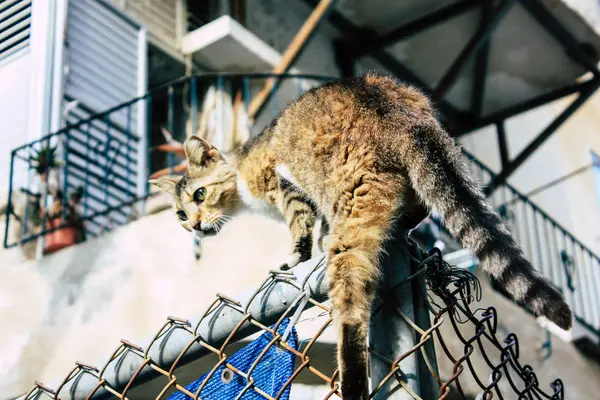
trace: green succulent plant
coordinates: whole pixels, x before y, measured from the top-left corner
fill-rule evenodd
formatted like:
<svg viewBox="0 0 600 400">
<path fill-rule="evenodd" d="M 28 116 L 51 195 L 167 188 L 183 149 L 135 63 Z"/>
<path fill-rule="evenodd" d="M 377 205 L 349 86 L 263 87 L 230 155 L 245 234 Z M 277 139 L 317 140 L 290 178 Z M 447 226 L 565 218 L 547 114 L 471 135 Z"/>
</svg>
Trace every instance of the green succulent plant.
<svg viewBox="0 0 600 400">
<path fill-rule="evenodd" d="M 44 173 L 49 170 L 61 167 L 64 163 L 58 158 L 57 154 L 57 150 L 56 146 L 52 146 L 44 145 L 38 150 L 33 150 L 35 154 L 29 157 L 30 167 L 34 169 L 40 175 Z"/>
</svg>

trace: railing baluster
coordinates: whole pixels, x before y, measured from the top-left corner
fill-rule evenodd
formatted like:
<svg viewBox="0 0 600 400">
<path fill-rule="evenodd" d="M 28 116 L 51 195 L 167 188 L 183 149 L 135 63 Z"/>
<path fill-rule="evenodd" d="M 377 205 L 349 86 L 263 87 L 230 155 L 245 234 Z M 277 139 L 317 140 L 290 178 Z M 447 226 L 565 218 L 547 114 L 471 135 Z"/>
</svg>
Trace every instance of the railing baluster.
<svg viewBox="0 0 600 400">
<path fill-rule="evenodd" d="M 12 150 L 10 157 L 9 176 L 8 199 L 6 211 L 6 218 L 4 240 L 4 247 L 8 248 L 9 227 L 10 223 L 12 208 L 13 207 L 12 202 L 12 191 L 14 180 L 14 161 L 17 150 Z M 23 223 L 27 223 L 26 215 L 23 219 Z"/>
<path fill-rule="evenodd" d="M 571 237 L 565 234 L 565 248 L 572 261 L 570 276 L 571 281 L 574 288 L 573 292 L 574 304 L 574 312 L 581 315 L 583 311 L 583 307 L 581 295 L 581 286 L 578 280 L 580 273 L 578 270 L 580 268 L 578 267 L 575 252 L 575 245 Z"/>
<path fill-rule="evenodd" d="M 590 294 L 587 285 L 587 277 L 586 266 L 583 259 L 583 249 L 581 245 L 572 241 L 573 245 L 575 268 L 575 278 L 577 282 L 577 289 L 576 291 L 580 300 L 584 319 L 592 319 L 591 310 L 589 295 Z"/>
<path fill-rule="evenodd" d="M 147 145 L 145 150 L 147 163 L 146 161 L 145 182 L 145 194 L 149 194 L 150 190 L 148 180 L 151 174 L 152 168 L 152 160 L 151 153 L 150 149 L 152 148 L 152 103 L 153 97 L 151 93 L 146 97 L 146 133 L 145 131 Z M 142 207 L 142 203 L 137 203 L 141 205 Z"/>
<path fill-rule="evenodd" d="M 600 319 L 600 307 L 598 294 L 595 286 L 594 285 L 595 277 L 593 272 L 592 257 L 588 250 L 581 247 L 582 260 L 581 261 L 582 268 L 585 272 L 584 277 L 584 281 L 586 289 L 585 295 L 588 305 L 588 313 L 590 322 L 595 326 L 598 326 Z"/>
<path fill-rule="evenodd" d="M 497 209 L 498 207 L 498 191 L 502 190 L 505 187 L 502 185 L 496 189 L 492 194 L 491 197 L 488 197 L 488 200 L 491 204 L 494 209 Z M 491 176 L 489 173 L 488 175 L 491 182 Z"/>
<path fill-rule="evenodd" d="M 532 210 L 533 227 L 534 233 L 534 238 L 536 245 L 535 245 L 537 252 L 537 261 L 536 266 L 538 270 L 542 271 L 545 276 L 549 276 L 547 268 L 543 261 L 542 252 L 541 246 L 542 248 L 542 244 L 540 241 L 540 236 L 538 227 L 537 216 L 538 215 L 535 210 Z"/>
<path fill-rule="evenodd" d="M 110 133 L 111 125 L 111 120 L 109 114 L 106 114 L 105 119 L 105 133 L 106 141 L 104 159 L 105 164 L 104 173 L 104 183 L 105 181 L 104 190 L 104 194 L 105 206 L 110 207 L 109 202 L 108 204 L 109 178 L 110 173 L 109 166 L 109 154 L 111 147 L 112 137 Z M 112 221 L 111 214 L 109 211 L 105 216 L 109 224 L 112 228 Z"/>
<path fill-rule="evenodd" d="M 198 116 L 197 95 L 197 91 L 196 78 L 192 76 L 190 85 L 191 87 L 190 94 L 191 126 L 191 134 L 196 136 L 198 128 L 197 125 Z"/>
<path fill-rule="evenodd" d="M 62 203 L 61 218 L 62 224 L 67 223 L 67 207 L 69 207 L 69 201 L 68 192 L 69 188 L 68 169 L 69 165 L 67 156 L 69 151 L 69 144 L 70 132 L 68 129 L 65 134 L 64 148 L 63 157 L 64 161 L 63 176 L 63 192 Z"/>
<path fill-rule="evenodd" d="M 168 99 L 167 108 L 168 106 L 167 115 L 167 124 L 169 132 L 174 139 L 175 134 L 174 129 L 174 89 L 171 84 L 168 88 Z M 174 173 L 172 169 L 174 165 L 174 155 L 170 151 L 167 155 L 167 160 L 168 166 L 171 174 Z"/>
<path fill-rule="evenodd" d="M 594 254 L 588 251 L 590 258 L 592 277 L 590 281 L 591 289 L 590 294 L 595 300 L 595 307 L 594 314 L 595 318 L 594 327 L 595 329 L 600 330 L 600 259 Z"/>
<path fill-rule="evenodd" d="M 88 124 L 86 132 L 86 157 L 85 161 L 84 190 L 84 198 L 89 189 L 88 185 L 89 177 L 89 152 L 91 147 L 90 144 L 90 131 L 92 123 L 91 124 L 91 120 Z M 86 197 L 83 202 L 84 211 L 83 213 L 84 219 L 87 215 L 88 209 L 88 201 Z"/>
<path fill-rule="evenodd" d="M 48 138 L 42 142 L 42 147 L 40 153 L 40 157 L 45 148 L 45 159 L 46 161 L 44 171 L 40 171 L 41 193 L 41 208 L 43 211 L 43 215 L 41 223 L 41 233 L 38 238 L 36 250 L 36 259 L 39 260 L 44 255 L 45 236 L 48 230 L 45 223 L 48 221 L 48 200 L 47 202 L 50 179 L 49 181 L 50 142 L 50 138 Z"/>
<path fill-rule="evenodd" d="M 522 236 L 521 229 L 520 219 L 518 217 L 519 212 L 519 208 L 514 203 L 510 202 L 508 203 L 504 203 L 506 204 L 510 204 L 510 210 L 513 220 L 513 224 L 515 228 L 514 237 L 515 235 L 515 240 L 519 245 L 522 249 L 524 251 L 526 250 L 523 248 L 521 236 Z M 513 194 L 511 190 L 511 193 L 514 198 L 514 192 Z"/>
<path fill-rule="evenodd" d="M 568 291 L 572 294 L 574 288 L 567 258 L 568 254 L 567 243 L 566 236 L 562 230 L 558 230 L 562 236 L 562 244 L 561 257 L 563 273 L 565 277 Z"/>
<path fill-rule="evenodd" d="M 552 247 L 552 243 L 550 235 L 548 228 L 548 224 L 550 223 L 545 216 L 542 216 L 543 225 L 544 231 L 544 236 L 546 240 L 546 247 L 545 252 L 547 257 L 549 269 L 549 273 L 547 276 L 551 281 L 557 285 L 559 285 L 559 281 L 557 277 L 557 269 L 555 261 L 555 257 L 553 257 L 555 251 Z"/>
<path fill-rule="evenodd" d="M 560 267 L 557 271 L 557 275 L 560 286 L 567 301 L 572 308 L 574 304 L 573 294 L 569 287 L 569 277 L 565 273 L 565 269 L 563 261 L 561 256 L 562 252 L 565 247 L 565 236 L 562 230 L 557 226 L 555 221 L 552 221 L 553 235 L 554 252 L 553 253 L 558 262 L 558 266 Z M 561 238 L 562 236 L 562 246 L 561 243 Z"/>
<path fill-rule="evenodd" d="M 26 189 L 28 193 L 26 193 L 26 199 L 21 229 L 21 237 L 23 238 L 27 237 L 28 231 L 28 225 L 30 222 L 30 197 L 29 193 L 33 193 L 31 189 L 31 174 L 32 176 L 31 168 L 27 168 L 26 177 Z M 11 208 L 12 180 L 12 171 L 9 180 L 9 195 L 7 211 L 6 217 L 7 221 L 7 225 L 9 224 L 10 214 L 12 209 Z M 11 164 L 12 166 L 14 156 L 11 151 Z M 5 235 L 5 247 L 7 238 Z M 31 153 L 31 148 L 29 148 L 29 153 Z"/>
<path fill-rule="evenodd" d="M 133 106 L 131 104 L 127 109 L 126 131 L 127 135 L 126 142 L 126 150 L 125 154 L 126 164 L 126 172 L 125 176 L 128 184 L 130 181 L 130 162 L 131 140 L 131 111 Z M 115 153 L 115 160 L 117 156 Z M 131 190 L 134 192 L 136 190 Z"/>
<path fill-rule="evenodd" d="M 533 250 L 531 242 L 530 230 L 529 228 L 527 208 L 527 203 L 522 202 L 523 221 L 524 231 L 523 239 L 524 243 L 522 247 L 524 251 L 526 251 L 527 256 L 530 260 L 533 255 Z"/>
<path fill-rule="evenodd" d="M 248 110 L 251 94 L 251 87 L 249 78 L 246 75 L 243 79 L 243 92 L 244 90 L 243 99 L 245 108 Z"/>
</svg>

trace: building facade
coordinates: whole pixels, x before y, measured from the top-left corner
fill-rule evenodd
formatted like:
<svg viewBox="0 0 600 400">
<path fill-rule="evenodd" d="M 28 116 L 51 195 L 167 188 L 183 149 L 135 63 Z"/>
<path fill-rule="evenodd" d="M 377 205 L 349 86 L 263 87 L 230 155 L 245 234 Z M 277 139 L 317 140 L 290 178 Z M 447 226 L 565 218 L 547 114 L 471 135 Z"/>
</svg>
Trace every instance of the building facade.
<svg viewBox="0 0 600 400">
<path fill-rule="evenodd" d="M 188 74 L 223 72 L 249 75 L 269 72 L 278 65 L 284 52 L 313 10 L 311 1 L 291 1 L 284 5 L 268 0 L 194 2 L 190 0 L 76 0 L 34 1 L 19 0 L 0 3 L 0 150 L 4 155 L 0 164 L 0 205 L 24 187 L 43 191 L 38 179 L 12 151 L 30 152 L 36 139 L 74 156 L 68 164 L 69 175 L 62 178 L 71 187 L 90 184 L 88 176 L 96 177 L 99 186 L 88 190 L 83 204 L 98 226 L 88 230 L 90 240 L 45 256 L 23 257 L 24 245 L 0 250 L 0 264 L 7 278 L 0 280 L 0 317 L 15 322 L 3 328 L 0 363 L 1 392 L 9 398 L 23 394 L 35 380 L 60 381 L 76 359 L 92 362 L 103 359 L 123 336 L 142 343 L 168 315 L 183 316 L 200 312 L 217 291 L 234 294 L 262 281 L 262 277 L 284 257 L 290 241 L 284 224 L 249 214 L 207 243 L 200 261 L 194 260 L 192 239 L 180 228 L 163 198 L 149 200 L 135 218 L 131 216 L 138 197 L 146 196 L 148 173 L 173 164 L 147 150 L 163 142 L 162 128 L 167 127 L 176 139 L 183 140 L 188 129 L 184 102 L 193 86 L 162 85 Z M 527 254 L 563 288 L 575 287 L 567 296 L 582 318 L 571 336 L 556 332 L 568 341 L 555 345 L 559 353 L 588 376 L 561 367 L 558 357 L 531 361 L 549 374 L 560 370 L 584 398 L 596 388 L 582 388 L 596 373 L 596 367 L 568 342 L 585 337 L 597 345 L 600 326 L 600 264 L 594 254 L 600 254 L 600 165 L 588 168 L 600 154 L 598 135 L 600 95 L 596 92 L 506 180 L 523 195 L 582 168 L 582 172 L 530 196 L 526 203 L 512 191 L 502 187 L 493 198 L 496 206 L 506 205 L 513 217 L 511 224 Z M 573 100 L 573 94 L 504 120 L 505 144 L 498 142 L 496 125 L 485 126 L 457 138 L 489 170 L 473 169 L 484 184 L 503 170 L 503 150 L 510 158 L 518 156 Z M 544 60 L 533 63 L 527 47 L 504 51 L 502 46 L 511 41 L 510 31 L 524 21 L 521 9 L 509 11 L 502 41 L 491 42 L 500 49 L 490 63 L 486 92 L 491 98 L 487 107 L 499 107 L 506 97 L 494 93 L 540 94 L 554 85 L 553 70 L 543 76 Z M 447 35 L 448 42 L 421 35 L 393 45 L 393 54 L 425 81 L 441 80 L 443 71 L 422 66 L 450 63 L 477 27 L 472 20 L 480 10 L 474 10 L 456 23 L 466 26 L 464 32 L 451 25 L 434 27 L 430 35 Z M 289 71 L 293 73 L 338 77 L 349 73 L 339 43 L 345 36 L 330 19 L 323 20 Z M 444 1 L 396 6 L 385 0 L 378 0 L 368 7 L 351 0 L 337 2 L 335 11 L 355 22 L 373 25 L 378 34 L 446 5 Z M 597 32 L 598 7 L 573 0 L 556 7 L 542 2 L 595 50 L 600 48 Z M 215 78 L 205 85 L 198 79 L 198 109 L 202 108 L 210 86 L 231 94 L 222 101 L 231 103 L 238 92 L 252 97 L 262 89 L 265 79 L 231 80 Z M 268 101 L 255 126 L 267 124 L 279 107 L 316 82 L 306 77 L 306 82 L 282 82 L 279 94 Z M 521 316 L 509 319 L 508 330 L 526 321 L 528 342 L 543 341 L 544 331 L 534 319 L 490 290 L 486 292 L 503 311 Z M 470 95 L 465 88 L 472 83 L 468 76 L 460 76 L 446 98 L 459 109 Z M 355 73 L 382 66 L 367 56 L 352 62 L 351 69 Z M 323 388 L 300 384 L 296 398 L 321 395 Z M 539 239 L 536 224 L 544 224 L 561 246 Z M 574 81 L 580 69 L 566 64 L 558 65 L 569 73 L 555 79 Z M 5 244 L 20 240 L 10 228 L 5 231 Z M 96 158 L 89 156 L 90 137 L 100 149 Z M 100 206 L 125 209 L 122 217 Z M 539 33 L 534 45 L 551 40 Z M 558 225 L 573 237 L 551 231 Z M 95 115 L 94 123 L 76 125 Z M 105 226 L 111 219 L 117 220 L 112 229 Z M 550 49 L 550 58 L 562 50 Z M 45 140 L 47 133 L 62 133 Z M 541 210 L 553 220 L 540 217 Z"/>
</svg>

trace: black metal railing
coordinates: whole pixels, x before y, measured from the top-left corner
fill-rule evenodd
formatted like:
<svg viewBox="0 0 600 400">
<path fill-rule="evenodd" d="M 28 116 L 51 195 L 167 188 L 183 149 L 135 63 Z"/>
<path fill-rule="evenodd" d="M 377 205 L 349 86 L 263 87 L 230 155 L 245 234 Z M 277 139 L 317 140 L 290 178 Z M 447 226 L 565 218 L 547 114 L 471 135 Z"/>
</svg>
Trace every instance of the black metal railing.
<svg viewBox="0 0 600 400">
<path fill-rule="evenodd" d="M 140 125 L 137 119 L 140 100 L 137 99 L 86 119 L 90 111 L 80 107 L 67 118 L 67 127 L 11 151 L 10 164 L 9 191 L 4 246 L 8 248 L 44 237 L 51 243 L 47 248 L 76 243 L 130 220 L 135 210 L 135 203 L 144 193 L 138 190 L 139 150 L 142 138 L 139 134 Z M 10 223 L 20 223 L 19 231 L 11 242 Z M 17 191 L 21 193 L 22 204 L 14 204 Z"/>
</svg>

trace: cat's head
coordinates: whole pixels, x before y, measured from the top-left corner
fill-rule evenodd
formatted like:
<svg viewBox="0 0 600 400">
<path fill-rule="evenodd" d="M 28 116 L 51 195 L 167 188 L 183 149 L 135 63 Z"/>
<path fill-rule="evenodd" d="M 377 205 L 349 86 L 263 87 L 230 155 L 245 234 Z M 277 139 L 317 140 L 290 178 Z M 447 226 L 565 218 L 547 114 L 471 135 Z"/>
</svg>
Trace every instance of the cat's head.
<svg viewBox="0 0 600 400">
<path fill-rule="evenodd" d="M 166 177 L 150 180 L 150 183 L 173 197 L 173 203 L 177 218 L 183 227 L 189 231 L 200 231 L 210 234 L 218 230 L 236 210 L 240 203 L 237 190 L 235 169 L 216 148 L 206 141 L 196 136 L 191 136 L 184 143 L 184 148 L 188 164 L 188 169 L 186 175 L 182 177 Z"/>
</svg>

